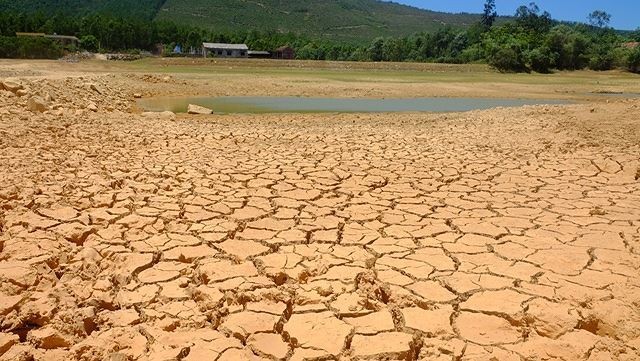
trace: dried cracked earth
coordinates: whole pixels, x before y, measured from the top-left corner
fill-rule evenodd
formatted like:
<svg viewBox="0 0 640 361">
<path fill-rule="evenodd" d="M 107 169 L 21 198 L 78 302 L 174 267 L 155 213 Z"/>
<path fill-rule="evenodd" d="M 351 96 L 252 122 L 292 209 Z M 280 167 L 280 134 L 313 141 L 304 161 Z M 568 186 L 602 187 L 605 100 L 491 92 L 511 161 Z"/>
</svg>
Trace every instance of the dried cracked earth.
<svg viewBox="0 0 640 361">
<path fill-rule="evenodd" d="M 608 104 L 502 109 L 464 114 L 195 116 L 140 115 L 127 112 L 128 96 L 108 87 L 113 79 L 97 77 L 90 86 L 86 79 L 28 83 L 27 90 L 57 103 L 44 113 L 27 111 L 27 101 L 2 90 L 0 120 L 0 360 L 592 360 L 640 360 L 640 123 L 640 102 L 620 100 Z M 59 95 L 76 88 L 73 98 Z M 82 108 L 88 101 L 96 105 L 89 110 Z"/>
</svg>

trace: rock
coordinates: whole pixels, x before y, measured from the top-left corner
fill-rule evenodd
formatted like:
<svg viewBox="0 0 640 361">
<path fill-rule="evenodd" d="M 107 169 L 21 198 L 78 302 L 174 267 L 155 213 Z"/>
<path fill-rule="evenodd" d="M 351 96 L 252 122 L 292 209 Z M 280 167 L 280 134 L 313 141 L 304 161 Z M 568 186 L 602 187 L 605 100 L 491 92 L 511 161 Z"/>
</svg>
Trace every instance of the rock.
<svg viewBox="0 0 640 361">
<path fill-rule="evenodd" d="M 13 93 L 15 93 L 19 90 L 24 89 L 23 85 L 20 84 L 16 82 L 10 81 L 5 81 L 1 83 L 6 91 L 7 90 Z"/>
<path fill-rule="evenodd" d="M 70 343 L 59 331 L 50 326 L 46 326 L 32 331 L 30 331 L 27 337 L 28 341 L 30 342 L 39 348 L 48 349 L 53 349 L 58 348 L 69 347 Z"/>
<path fill-rule="evenodd" d="M 98 111 L 98 108 L 96 104 L 92 102 L 91 102 L 87 105 L 86 109 L 91 111 L 96 112 Z"/>
<path fill-rule="evenodd" d="M 140 116 L 147 118 L 156 118 L 170 120 L 175 120 L 176 118 L 176 114 L 170 111 L 165 111 L 161 112 L 143 112 Z"/>
<path fill-rule="evenodd" d="M 49 109 L 49 107 L 46 101 L 40 97 L 36 96 L 30 98 L 27 102 L 27 107 L 30 111 L 35 112 L 43 112 Z"/>
<path fill-rule="evenodd" d="M 188 107 L 188 114 L 212 114 L 213 112 L 213 110 L 207 108 L 192 104 L 189 104 Z"/>
<path fill-rule="evenodd" d="M 98 94 L 102 94 L 102 91 L 98 88 L 96 84 L 92 83 L 91 83 L 88 85 L 90 89 L 98 93 Z"/>
<path fill-rule="evenodd" d="M 7 352 L 13 345 L 19 343 L 19 336 L 14 334 L 4 333 L 0 333 L 0 356 L 1 356 Z"/>
<path fill-rule="evenodd" d="M 133 96 L 134 98 L 138 99 L 142 98 L 142 94 L 138 93 L 134 93 Z"/>
<path fill-rule="evenodd" d="M 1 293 L 0 294 L 0 315 L 4 316 L 5 315 L 6 315 L 17 307 L 19 303 L 23 300 L 23 296 L 18 295 L 12 296 L 8 296 Z"/>
<path fill-rule="evenodd" d="M 28 95 L 28 91 L 24 89 L 21 89 L 15 92 L 15 93 L 18 97 L 22 97 Z"/>
</svg>

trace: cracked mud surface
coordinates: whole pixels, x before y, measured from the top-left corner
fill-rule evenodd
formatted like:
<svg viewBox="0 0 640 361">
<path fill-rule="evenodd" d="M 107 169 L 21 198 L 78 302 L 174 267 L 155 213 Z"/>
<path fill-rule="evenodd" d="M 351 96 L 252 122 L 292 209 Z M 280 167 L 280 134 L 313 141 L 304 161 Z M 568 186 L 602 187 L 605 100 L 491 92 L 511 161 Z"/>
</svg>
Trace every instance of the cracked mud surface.
<svg viewBox="0 0 640 361">
<path fill-rule="evenodd" d="M 312 115 L 179 117 L 176 121 L 122 112 L 126 96 L 111 95 L 98 77 L 105 99 L 97 113 L 80 109 L 25 113 L 19 102 L 0 116 L 0 338 L 0 360 L 637 360 L 640 356 L 640 162 L 639 101 L 621 101 L 593 106 L 534 107 L 443 115 Z M 17 101 L 5 94 L 4 105 Z"/>
</svg>

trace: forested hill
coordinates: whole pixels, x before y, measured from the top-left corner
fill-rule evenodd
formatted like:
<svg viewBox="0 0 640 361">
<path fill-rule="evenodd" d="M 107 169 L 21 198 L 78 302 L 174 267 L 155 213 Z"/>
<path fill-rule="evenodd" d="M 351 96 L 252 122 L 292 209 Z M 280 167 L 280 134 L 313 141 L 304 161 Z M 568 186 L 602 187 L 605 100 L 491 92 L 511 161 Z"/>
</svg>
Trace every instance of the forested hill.
<svg viewBox="0 0 640 361">
<path fill-rule="evenodd" d="M 251 30 L 289 32 L 316 38 L 320 37 L 346 41 L 368 41 L 378 36 L 404 36 L 418 32 L 437 30 L 445 26 L 456 28 L 465 28 L 478 21 L 480 15 L 442 13 L 419 9 L 394 3 L 375 0 L 214 0 L 14 0 L 0 0 L 0 11 L 25 12 L 42 12 L 48 15 L 59 13 L 70 16 L 78 16 L 99 13 L 117 16 L 136 17 L 149 20 L 169 20 L 179 24 L 193 25 L 219 32 L 230 32 Z"/>
</svg>

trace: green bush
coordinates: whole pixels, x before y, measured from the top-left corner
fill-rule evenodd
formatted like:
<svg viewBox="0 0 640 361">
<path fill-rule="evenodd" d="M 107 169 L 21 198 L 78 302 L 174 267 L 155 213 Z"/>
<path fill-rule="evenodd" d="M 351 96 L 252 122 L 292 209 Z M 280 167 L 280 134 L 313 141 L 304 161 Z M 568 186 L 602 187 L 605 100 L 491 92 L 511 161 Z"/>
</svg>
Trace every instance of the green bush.
<svg viewBox="0 0 640 361">
<path fill-rule="evenodd" d="M 488 56 L 488 64 L 502 72 L 523 72 L 528 70 L 522 52 L 516 47 L 511 47 L 505 46 L 494 49 Z"/>
<path fill-rule="evenodd" d="M 550 73 L 555 63 L 555 59 L 556 57 L 552 54 L 550 49 L 546 47 L 541 47 L 533 50 L 528 53 L 528 58 L 529 64 L 531 69 L 539 73 Z"/>
<path fill-rule="evenodd" d="M 40 59 L 57 59 L 63 56 L 64 53 L 62 47 L 56 42 L 46 38 L 36 37 L 0 37 L 0 58 L 7 58 Z"/>
<path fill-rule="evenodd" d="M 95 36 L 91 35 L 85 35 L 87 36 L 83 36 L 80 40 L 80 44 L 82 48 L 83 49 L 91 52 L 95 52 L 98 51 L 99 47 L 99 42 L 97 38 Z"/>
<path fill-rule="evenodd" d="M 627 64 L 629 71 L 636 73 L 640 73 L 640 47 L 637 47 L 628 55 Z"/>
</svg>

